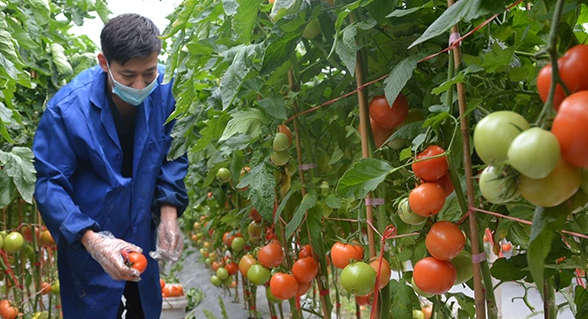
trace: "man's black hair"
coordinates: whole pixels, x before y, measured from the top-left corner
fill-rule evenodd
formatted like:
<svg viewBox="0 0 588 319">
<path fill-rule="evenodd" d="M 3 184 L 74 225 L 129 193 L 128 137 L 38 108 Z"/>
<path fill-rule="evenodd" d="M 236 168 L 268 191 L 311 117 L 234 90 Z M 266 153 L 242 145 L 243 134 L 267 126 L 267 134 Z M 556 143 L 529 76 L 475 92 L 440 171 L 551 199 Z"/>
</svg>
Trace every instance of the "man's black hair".
<svg viewBox="0 0 588 319">
<path fill-rule="evenodd" d="M 159 54 L 161 50 L 161 41 L 158 37 L 160 33 L 156 25 L 149 19 L 137 14 L 123 14 L 113 18 L 107 22 L 101 32 L 100 36 L 102 51 L 109 63 L 113 60 L 123 65 L 130 60 L 136 58 L 145 58 L 155 53 Z"/>
</svg>

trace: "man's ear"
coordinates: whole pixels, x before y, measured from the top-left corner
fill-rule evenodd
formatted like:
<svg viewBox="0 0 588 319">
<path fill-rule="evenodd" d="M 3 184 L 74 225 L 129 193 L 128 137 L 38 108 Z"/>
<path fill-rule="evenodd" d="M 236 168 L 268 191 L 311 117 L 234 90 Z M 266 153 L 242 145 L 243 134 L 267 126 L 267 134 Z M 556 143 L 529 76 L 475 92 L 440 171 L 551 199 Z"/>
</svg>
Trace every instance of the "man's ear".
<svg viewBox="0 0 588 319">
<path fill-rule="evenodd" d="M 108 72 L 108 66 L 106 58 L 102 52 L 100 52 L 97 56 L 97 57 L 99 64 L 103 70 L 104 72 Z"/>
</svg>

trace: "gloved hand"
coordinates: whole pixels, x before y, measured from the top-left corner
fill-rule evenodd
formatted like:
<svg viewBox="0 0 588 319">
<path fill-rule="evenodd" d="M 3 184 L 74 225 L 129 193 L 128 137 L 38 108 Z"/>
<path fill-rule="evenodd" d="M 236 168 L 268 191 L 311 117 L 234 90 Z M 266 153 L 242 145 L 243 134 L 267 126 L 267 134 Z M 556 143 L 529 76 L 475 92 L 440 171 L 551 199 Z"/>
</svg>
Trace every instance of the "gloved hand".
<svg viewBox="0 0 588 319">
<path fill-rule="evenodd" d="M 183 249 L 183 240 L 180 227 L 178 221 L 175 207 L 169 206 L 163 206 L 160 221 L 157 230 L 157 237 L 156 250 L 149 253 L 152 258 L 159 261 L 161 270 L 164 274 L 168 272 L 172 263 L 178 261 Z"/>
<path fill-rule="evenodd" d="M 128 267 L 125 263 L 123 257 L 123 252 L 129 252 L 133 251 L 142 253 L 142 249 L 135 245 L 114 237 L 111 233 L 106 231 L 98 232 L 88 231 L 82 239 L 82 243 L 90 254 L 102 267 L 107 274 L 115 280 L 140 281 L 140 274 L 138 270 Z"/>
</svg>

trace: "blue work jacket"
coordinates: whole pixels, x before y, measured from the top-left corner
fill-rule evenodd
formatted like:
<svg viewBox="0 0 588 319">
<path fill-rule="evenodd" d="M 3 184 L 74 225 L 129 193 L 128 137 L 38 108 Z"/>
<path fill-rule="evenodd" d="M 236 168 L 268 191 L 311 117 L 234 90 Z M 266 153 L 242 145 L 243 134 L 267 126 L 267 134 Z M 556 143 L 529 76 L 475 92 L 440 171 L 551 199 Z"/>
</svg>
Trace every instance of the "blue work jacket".
<svg viewBox="0 0 588 319">
<path fill-rule="evenodd" d="M 159 319 L 162 303 L 158 264 L 147 253 L 155 250 L 156 234 L 156 224 L 161 204 L 169 204 L 178 207 L 178 216 L 184 211 L 188 201 L 184 181 L 188 164 L 186 155 L 170 162 L 166 159 L 171 143 L 170 133 L 174 122 L 165 123 L 175 106 L 171 83 L 162 86 L 164 70 L 160 67 L 157 87 L 143 103 L 137 107 L 132 179 L 121 175 L 122 151 L 106 94 L 106 74 L 98 65 L 82 72 L 63 88 L 52 98 L 43 114 L 34 139 L 33 148 L 37 173 L 35 196 L 39 210 L 58 247 L 58 269 L 63 313 L 65 318 L 87 319 L 106 318 L 115 318 L 126 282 L 113 280 L 90 255 L 79 241 L 86 230 L 109 231 L 116 237 L 141 247 L 148 260 L 148 265 L 138 284 L 144 312 L 147 318 Z"/>
</svg>

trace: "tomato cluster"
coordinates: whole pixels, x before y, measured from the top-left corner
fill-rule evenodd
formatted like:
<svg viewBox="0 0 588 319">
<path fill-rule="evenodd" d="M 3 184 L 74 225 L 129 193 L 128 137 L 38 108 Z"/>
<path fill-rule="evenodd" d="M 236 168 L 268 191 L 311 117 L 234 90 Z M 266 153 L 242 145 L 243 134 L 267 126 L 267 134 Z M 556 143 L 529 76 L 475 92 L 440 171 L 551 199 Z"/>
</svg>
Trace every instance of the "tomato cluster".
<svg viewBox="0 0 588 319">
<path fill-rule="evenodd" d="M 453 223 L 446 221 L 438 221 L 431 226 L 424 243 L 431 257 L 426 257 L 420 260 L 415 264 L 413 272 L 413 279 L 414 285 L 418 288 L 417 292 L 434 295 L 446 293 L 453 286 L 466 280 L 463 275 L 457 283 L 458 271 L 456 265 L 451 261 L 461 254 L 465 246 L 466 239 L 465 236 L 459 227 Z M 460 258 L 459 263 L 464 262 Z M 468 265 L 464 263 L 464 269 Z M 470 268 L 472 267 L 470 258 Z M 465 270 L 460 269 L 460 273 Z M 460 268 L 463 265 L 459 264 Z"/>
<path fill-rule="evenodd" d="M 411 211 L 418 215 L 425 217 L 435 215 L 440 212 L 444 205 L 446 197 L 453 192 L 454 188 L 448 173 L 448 164 L 444 149 L 436 145 L 430 145 L 416 156 L 416 160 L 412 165 L 412 169 L 416 177 L 423 182 L 415 188 L 411 190 L 408 199 L 408 203 Z"/>
<path fill-rule="evenodd" d="M 480 174 L 479 182 L 481 194 L 491 203 L 501 204 L 516 199 L 519 195 L 535 206 L 550 207 L 559 205 L 575 194 L 582 184 L 582 175 L 579 169 L 588 167 L 588 128 L 585 124 L 588 119 L 588 91 L 580 91 L 563 99 L 557 113 L 551 130 L 531 126 L 521 115 L 511 111 L 500 111 L 489 114 L 478 123 L 474 131 L 474 142 L 477 154 L 487 166 Z"/>
<path fill-rule="evenodd" d="M 289 160 L 290 156 L 288 150 L 292 143 L 293 139 L 292 133 L 288 126 L 281 124 L 278 127 L 277 132 L 274 136 L 272 143 L 272 153 L 270 154 L 270 158 L 271 162 L 277 166 L 283 166 L 287 164 Z"/>
<path fill-rule="evenodd" d="M 166 283 L 165 280 L 160 278 L 160 283 L 162 295 L 163 298 L 168 298 L 179 297 L 184 296 L 184 290 L 182 285 L 178 283 Z"/>
</svg>

